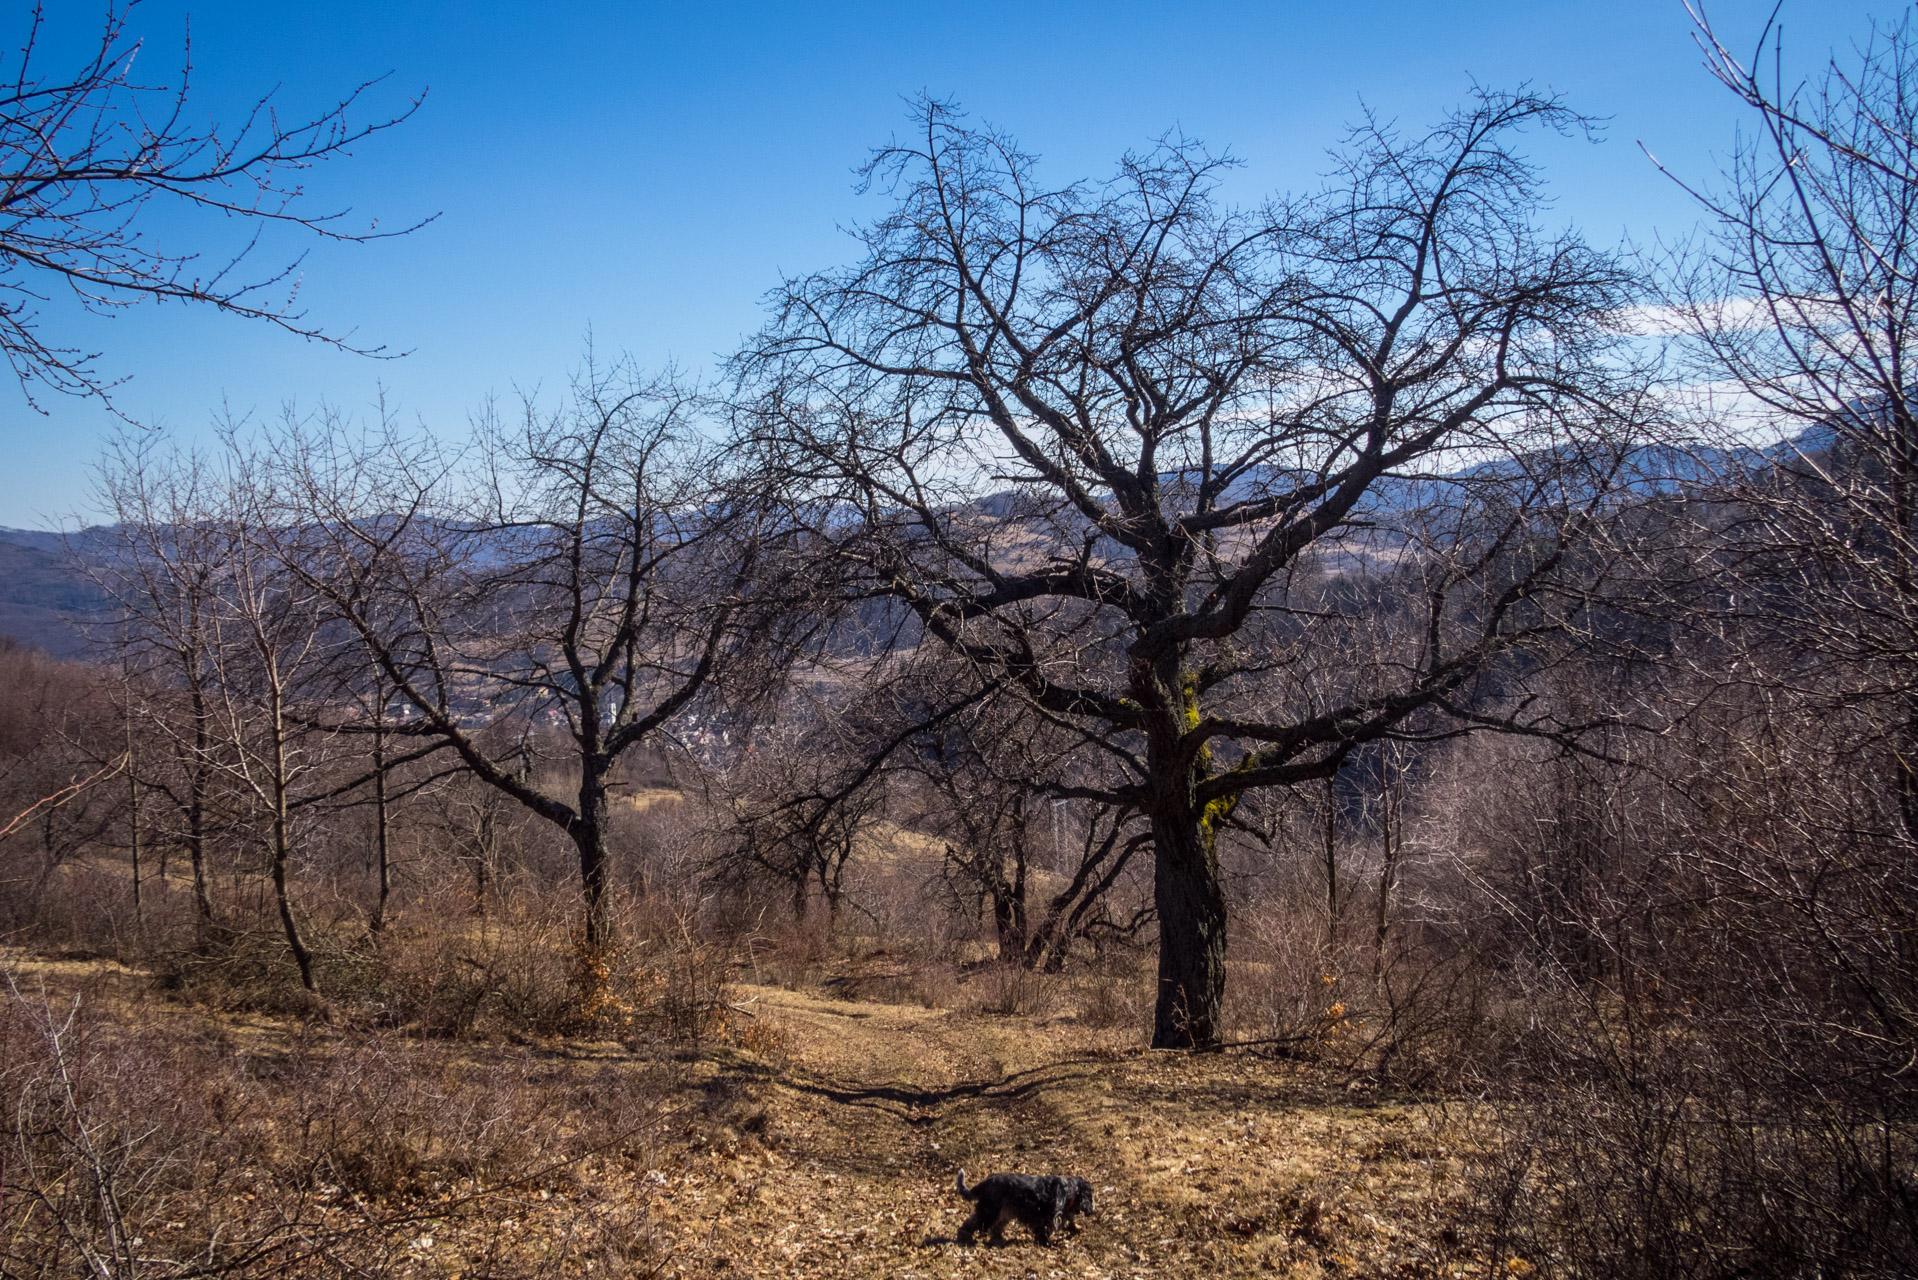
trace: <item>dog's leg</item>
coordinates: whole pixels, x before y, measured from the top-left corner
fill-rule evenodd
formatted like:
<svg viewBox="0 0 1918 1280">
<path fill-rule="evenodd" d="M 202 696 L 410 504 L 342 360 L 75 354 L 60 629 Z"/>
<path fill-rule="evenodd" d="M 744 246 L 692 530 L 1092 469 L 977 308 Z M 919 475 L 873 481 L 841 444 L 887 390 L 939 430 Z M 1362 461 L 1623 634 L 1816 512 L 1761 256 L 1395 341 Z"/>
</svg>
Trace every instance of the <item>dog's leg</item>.
<svg viewBox="0 0 1918 1280">
<path fill-rule="evenodd" d="M 1049 1207 L 1050 1211 L 1043 1223 L 1043 1229 L 1035 1229 L 1035 1235 L 1042 1246 L 1049 1245 L 1052 1237 L 1063 1225 L 1066 1214 L 1067 1195 L 1062 1184 L 1056 1191 Z"/>
<path fill-rule="evenodd" d="M 1053 1178 L 1048 1183 L 1048 1197 L 1043 1206 L 1041 1215 L 1033 1224 L 1034 1237 L 1041 1246 L 1049 1245 L 1052 1235 L 1061 1227 L 1069 1200 L 1068 1184 L 1063 1179 Z"/>
</svg>

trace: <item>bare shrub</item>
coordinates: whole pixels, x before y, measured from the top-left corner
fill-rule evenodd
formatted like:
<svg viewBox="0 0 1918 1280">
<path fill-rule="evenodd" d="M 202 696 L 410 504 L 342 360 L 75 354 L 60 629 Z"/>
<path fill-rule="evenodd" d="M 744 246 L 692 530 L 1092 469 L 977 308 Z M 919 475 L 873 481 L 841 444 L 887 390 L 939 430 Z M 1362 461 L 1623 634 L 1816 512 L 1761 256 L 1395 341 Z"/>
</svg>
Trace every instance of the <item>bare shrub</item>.
<svg viewBox="0 0 1918 1280">
<path fill-rule="evenodd" d="M 1478 1209 L 1501 1249 L 1564 1274 L 1581 1276 L 1898 1275 L 1918 1245 L 1918 1127 L 1907 1082 L 1918 981 L 1912 959 L 1913 846 L 1895 795 L 1864 764 L 1886 734 L 1865 708 L 1838 711 L 1781 683 L 1756 694 L 1725 691 L 1646 751 L 1634 771 L 1550 759 L 1505 773 L 1506 813 L 1486 815 L 1482 889 L 1503 916 L 1485 931 L 1506 995 L 1484 1063 L 1496 1118 L 1477 1169 Z M 1745 660 L 1758 673 L 1776 656 L 1759 650 Z"/>
<path fill-rule="evenodd" d="M 1285 899 L 1275 898 L 1251 904 L 1242 912 L 1235 942 L 1227 1001 L 1228 1021 L 1240 1038 L 1289 1045 L 1304 1053 L 1319 1039 L 1315 1030 L 1324 1024 L 1329 1010 L 1338 1003 L 1338 963 L 1326 940 L 1323 918 Z"/>
<path fill-rule="evenodd" d="M 242 1045 L 216 1026 L 144 1025 L 130 1017 L 97 1018 L 85 1001 L 26 996 L 10 972 L 0 1011 L 0 1266 L 8 1277 L 396 1274 L 409 1260 L 391 1244 L 397 1232 L 429 1222 L 472 1225 L 480 1251 L 491 1248 L 485 1212 L 493 1198 L 523 1189 L 567 1185 L 578 1161 L 596 1152 L 643 1154 L 664 1118 L 656 1086 L 634 1071 L 573 1072 L 559 1089 L 551 1067 L 530 1055 L 477 1060 L 401 1038 L 373 1034 L 345 1043 L 313 1035 Z"/>
<path fill-rule="evenodd" d="M 209 1009 L 303 1016 L 323 1012 L 357 1026 L 398 1030 L 426 1038 L 550 1036 L 572 1035 L 688 1046 L 727 1041 L 735 1032 L 732 951 L 708 939 L 695 918 L 655 900 L 618 911 L 620 944 L 588 944 L 576 923 L 577 902 L 566 889 L 519 883 L 483 917 L 447 901 L 402 913 L 377 934 L 342 929 L 312 937 L 315 968 L 329 996 L 324 1006 L 306 996 L 297 973 L 265 928 L 232 933 L 217 947 L 196 947 L 167 956 L 157 970 L 160 986 Z"/>
<path fill-rule="evenodd" d="M 967 1006 L 980 1012 L 1002 1016 L 1046 1017 L 1059 1012 L 1066 1004 L 1067 984 L 1059 975 L 1029 968 L 1015 960 L 981 965 L 970 973 L 963 988 Z"/>
<path fill-rule="evenodd" d="M 1138 1028 L 1144 1025 L 1144 1017 L 1152 1002 L 1153 990 L 1142 957 L 1115 957 L 1075 977 L 1071 984 L 1078 1021 L 1092 1029 Z"/>
<path fill-rule="evenodd" d="M 572 1018 L 572 993 L 568 985 L 567 922 L 564 904 L 544 902 L 539 895 L 518 895 L 483 926 L 477 921 L 407 923 L 387 930 L 367 951 L 373 986 L 365 993 L 372 1016 L 383 1024 L 414 1029 L 430 1037 L 494 1033 L 554 1034 Z"/>
<path fill-rule="evenodd" d="M 1372 978 L 1354 983 L 1334 1052 L 1349 1070 L 1407 1087 L 1420 1088 L 1436 1083 L 1455 1088 L 1485 1061 L 1489 1045 L 1498 1042 L 1494 1008 L 1499 996 L 1484 956 L 1467 942 L 1410 930 L 1387 937 Z"/>
<path fill-rule="evenodd" d="M 299 973 L 287 953 L 283 942 L 262 928 L 243 928 L 237 919 L 206 936 L 195 945 L 150 958 L 157 984 L 163 989 L 212 1010 L 227 1012 L 249 1011 L 277 1015 L 301 1015 L 316 1012 L 319 1006 L 300 983 Z"/>
<path fill-rule="evenodd" d="M 51 869 L 29 893 L 8 904 L 14 909 L 7 912 L 19 935 L 47 948 L 70 954 L 85 954 L 132 958 L 143 949 L 145 929 L 134 906 L 130 880 L 120 867 L 100 861 L 76 860 Z"/>
<path fill-rule="evenodd" d="M 756 983 L 765 983 L 793 990 L 800 989 L 819 974 L 832 949 L 824 926 L 814 922 L 797 922 L 781 915 L 739 940 L 739 947 Z"/>
<path fill-rule="evenodd" d="M 1918 1126 L 1895 1119 L 1868 1120 L 1841 1107 L 1804 1105 L 1754 1081 L 1745 1065 L 1720 1056 L 1721 1034 L 1693 1013 L 1616 1003 L 1584 1006 L 1584 1017 L 1555 1017 L 1551 1076 L 1501 1088 L 1475 1163 L 1473 1205 L 1498 1258 L 1521 1257 L 1561 1275 L 1621 1277 L 1905 1275 L 1918 1244 Z"/>
<path fill-rule="evenodd" d="M 908 956 L 892 993 L 892 1002 L 919 1005 L 928 1009 L 942 1009 L 955 1007 L 961 999 L 961 982 L 958 967 L 939 957 Z"/>
</svg>

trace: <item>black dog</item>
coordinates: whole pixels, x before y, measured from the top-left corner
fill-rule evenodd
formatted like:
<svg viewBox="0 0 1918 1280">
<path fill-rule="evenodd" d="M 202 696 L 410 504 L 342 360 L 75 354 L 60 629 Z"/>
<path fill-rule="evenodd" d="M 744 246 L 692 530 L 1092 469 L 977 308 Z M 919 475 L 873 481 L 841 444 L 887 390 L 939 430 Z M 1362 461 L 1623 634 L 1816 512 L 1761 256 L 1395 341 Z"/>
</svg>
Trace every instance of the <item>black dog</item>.
<svg viewBox="0 0 1918 1280">
<path fill-rule="evenodd" d="M 980 1229 L 988 1230 L 990 1242 L 999 1244 L 1002 1228 L 1015 1217 L 1030 1229 L 1040 1246 L 1048 1244 L 1052 1235 L 1074 1214 L 1094 1212 L 1092 1187 L 1085 1179 L 1012 1173 L 995 1173 L 968 1189 L 964 1169 L 959 1170 L 957 1188 L 959 1195 L 978 1204 L 973 1213 L 958 1229 L 957 1242 L 969 1246 Z"/>
</svg>

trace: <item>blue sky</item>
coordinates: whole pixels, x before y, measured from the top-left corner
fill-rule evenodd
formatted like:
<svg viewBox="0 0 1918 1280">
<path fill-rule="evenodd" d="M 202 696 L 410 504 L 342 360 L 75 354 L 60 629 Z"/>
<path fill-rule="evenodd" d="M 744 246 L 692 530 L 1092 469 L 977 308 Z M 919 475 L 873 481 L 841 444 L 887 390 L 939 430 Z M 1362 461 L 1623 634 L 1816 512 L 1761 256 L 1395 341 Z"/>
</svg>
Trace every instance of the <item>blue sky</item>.
<svg viewBox="0 0 1918 1280">
<path fill-rule="evenodd" d="M 455 433 L 487 395 L 562 384 L 591 328 L 599 348 L 705 371 L 759 321 L 761 297 L 781 276 L 846 261 L 854 251 L 839 229 L 878 210 L 853 192 L 852 169 L 904 123 L 902 96 L 929 90 L 1016 134 L 1054 180 L 1104 175 L 1120 153 L 1176 126 L 1243 159 L 1232 190 L 1240 199 L 1309 186 L 1362 102 L 1412 128 L 1440 118 L 1473 84 L 1548 86 L 1607 123 L 1602 144 L 1544 138 L 1536 144 L 1562 217 L 1603 243 L 1685 235 L 1697 214 L 1637 145 L 1687 176 L 1708 180 L 1740 120 L 1737 105 L 1704 74 L 1680 0 L 1481 0 L 1475 3 L 1258 3 L 682 4 L 147 0 L 134 11 L 149 76 L 176 68 L 190 18 L 198 103 L 220 119 L 272 88 L 284 112 L 323 105 L 364 78 L 391 73 L 368 104 L 393 110 L 424 89 L 427 103 L 412 120 L 309 176 L 312 203 L 394 226 L 439 214 L 423 231 L 374 244 L 312 247 L 299 297 L 311 320 L 408 356 L 370 361 L 218 315 L 148 307 L 106 321 L 50 307 L 43 318 L 50 337 L 105 352 L 101 370 L 130 379 L 116 394 L 134 418 L 191 437 L 220 409 L 275 415 L 285 403 L 365 411 L 382 388 L 407 417 Z M 96 404 L 53 397 L 36 415 L 11 384 L 0 386 L 0 525 L 46 527 L 85 510 L 89 467 L 114 422 Z M 1787 57 L 1807 70 L 1864 35 L 1871 15 L 1896 21 L 1902 9 L 1843 0 L 1784 0 Z M 1709 9 L 1720 30 L 1749 45 L 1771 4 L 1718 2 Z M 17 44 L 25 4 L 3 0 L 4 40 Z M 75 0 L 57 6 L 66 22 L 99 9 Z M 269 242 L 262 263 L 303 247 Z"/>
</svg>

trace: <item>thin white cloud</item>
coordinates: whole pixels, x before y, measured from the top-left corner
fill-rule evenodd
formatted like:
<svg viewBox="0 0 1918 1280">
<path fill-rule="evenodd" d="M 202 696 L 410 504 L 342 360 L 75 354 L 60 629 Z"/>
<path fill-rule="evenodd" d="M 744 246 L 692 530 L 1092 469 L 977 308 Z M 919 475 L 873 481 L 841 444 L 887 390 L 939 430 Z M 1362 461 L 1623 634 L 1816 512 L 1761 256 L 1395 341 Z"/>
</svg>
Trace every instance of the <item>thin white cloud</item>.
<svg viewBox="0 0 1918 1280">
<path fill-rule="evenodd" d="M 1653 338 L 1681 337 L 1696 333 L 1699 320 L 1716 332 L 1752 331 L 1769 325 L 1771 321 L 1761 299 L 1748 297 L 1720 299 L 1697 304 L 1693 309 L 1666 304 L 1650 304 L 1623 309 L 1617 318 L 1620 331 L 1633 336 Z"/>
</svg>

